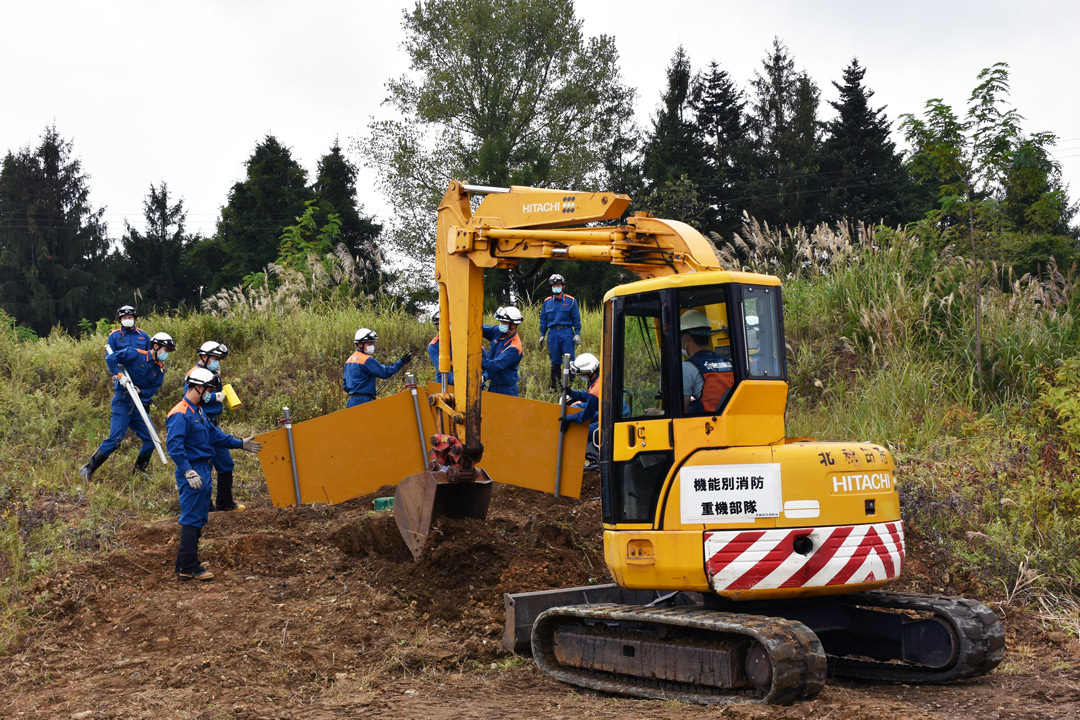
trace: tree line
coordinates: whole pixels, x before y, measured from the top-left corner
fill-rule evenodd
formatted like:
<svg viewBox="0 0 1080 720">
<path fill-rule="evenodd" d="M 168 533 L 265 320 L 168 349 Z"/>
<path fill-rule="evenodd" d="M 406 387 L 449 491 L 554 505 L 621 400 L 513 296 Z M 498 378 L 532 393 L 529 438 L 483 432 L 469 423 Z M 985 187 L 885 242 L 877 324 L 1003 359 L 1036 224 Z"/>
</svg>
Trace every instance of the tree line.
<svg viewBox="0 0 1080 720">
<path fill-rule="evenodd" d="M 900 115 L 897 129 L 909 148 L 901 154 L 892 138 L 892 123 L 865 82 L 867 70 L 855 57 L 841 70 L 830 120 L 822 120 L 820 87 L 797 63 L 779 37 L 766 50 L 760 67 L 743 89 L 715 59 L 696 69 L 681 46 L 672 55 L 658 109 L 643 129 L 633 122 L 637 93 L 623 82 L 613 37 L 586 37 L 572 0 L 429 0 L 404 13 L 402 31 L 411 69 L 386 84 L 395 119 L 374 121 L 350 145 L 355 156 L 378 171 L 378 189 L 394 210 L 382 223 L 364 213 L 356 192 L 357 169 L 336 140 L 319 162 L 314 182 L 277 137 L 263 137 L 246 163 L 245 177 L 232 186 L 212 237 L 187 232 L 184 204 L 164 182 L 150 186 L 144 203 L 145 233 L 127 224 L 120 240 L 107 239 L 102 210 L 90 207 L 87 173 L 55 126 L 46 129 L 39 144 L 8 152 L 0 169 L 0 306 L 15 322 L 41 335 L 57 324 L 71 332 L 92 318 L 109 316 L 119 300 L 137 299 L 143 309 L 193 306 L 223 288 L 275 283 L 270 266 L 310 272 L 310 259 L 348 251 L 360 279 L 350 291 L 359 296 L 390 290 L 408 302 L 430 301 L 435 211 L 451 177 L 493 186 L 526 185 L 629 193 L 638 209 L 686 222 L 727 246 L 749 216 L 777 228 L 841 221 L 914 227 L 929 244 L 943 248 L 962 242 L 978 255 L 1028 272 L 1054 256 L 1062 266 L 1077 256 L 1076 210 L 1050 151 L 1057 139 L 1051 132 L 1024 133 L 1018 111 L 1009 105 L 1008 66 L 1001 62 L 981 72 L 964 113 L 932 98 L 921 112 Z M 615 268 L 563 262 L 558 267 L 579 299 L 596 304 L 608 288 L 625 279 Z M 545 295 L 546 272 L 525 274 L 493 271 L 488 282 L 493 302 Z M 384 258 L 399 259 L 391 273 Z"/>
</svg>

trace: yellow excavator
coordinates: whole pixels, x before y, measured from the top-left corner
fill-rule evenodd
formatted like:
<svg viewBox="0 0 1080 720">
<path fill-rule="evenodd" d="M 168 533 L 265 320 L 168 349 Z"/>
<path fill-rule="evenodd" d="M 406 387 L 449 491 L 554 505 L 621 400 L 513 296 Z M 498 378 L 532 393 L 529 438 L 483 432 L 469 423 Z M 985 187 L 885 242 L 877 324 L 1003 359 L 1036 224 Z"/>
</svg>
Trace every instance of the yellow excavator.
<svg viewBox="0 0 1080 720">
<path fill-rule="evenodd" d="M 531 652 L 541 671 L 564 682 L 609 692 L 703 703 L 739 701 L 786 703 L 816 695 L 828 674 L 905 683 L 938 683 L 982 675 L 1001 663 L 1004 631 L 994 612 L 974 600 L 882 591 L 902 573 L 905 545 L 892 455 L 882 445 L 785 437 L 787 392 L 781 282 L 773 276 L 723 270 L 709 241 L 686 224 L 638 213 L 619 225 L 588 225 L 619 220 L 631 202 L 626 195 L 517 187 L 506 189 L 463 185 L 452 181 L 439 207 L 435 274 L 440 296 L 440 372 L 455 371 L 455 387 L 409 385 L 405 392 L 264 435 L 260 458 L 275 505 L 306 501 L 341 502 L 404 478 L 397 486 L 393 513 L 407 545 L 418 557 L 437 517 L 485 517 L 493 480 L 574 497 L 580 492 L 585 428 L 574 424 L 560 439 L 559 405 L 482 393 L 483 274 L 486 268 L 513 268 L 523 261 L 592 260 L 623 266 L 642 278 L 609 291 L 604 299 L 599 438 L 605 559 L 614 584 L 506 595 L 505 649 Z M 353 432 L 360 443 L 341 442 Z M 474 211 L 472 195 L 484 196 Z"/>
</svg>

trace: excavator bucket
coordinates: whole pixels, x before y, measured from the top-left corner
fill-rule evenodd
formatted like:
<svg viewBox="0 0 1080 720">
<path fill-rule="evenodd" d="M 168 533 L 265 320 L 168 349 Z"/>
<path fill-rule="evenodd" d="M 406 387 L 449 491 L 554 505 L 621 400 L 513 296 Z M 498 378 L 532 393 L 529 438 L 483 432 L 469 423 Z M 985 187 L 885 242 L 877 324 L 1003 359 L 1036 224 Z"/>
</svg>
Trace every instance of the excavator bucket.
<svg viewBox="0 0 1080 720">
<path fill-rule="evenodd" d="M 408 476 L 400 482 L 395 493 L 394 514 L 399 531 L 414 558 L 419 558 L 434 520 L 439 517 L 485 519 L 492 493 L 492 479 L 482 470 L 476 468 L 473 480 L 462 482 L 452 482 L 446 471 L 426 471 Z"/>
</svg>

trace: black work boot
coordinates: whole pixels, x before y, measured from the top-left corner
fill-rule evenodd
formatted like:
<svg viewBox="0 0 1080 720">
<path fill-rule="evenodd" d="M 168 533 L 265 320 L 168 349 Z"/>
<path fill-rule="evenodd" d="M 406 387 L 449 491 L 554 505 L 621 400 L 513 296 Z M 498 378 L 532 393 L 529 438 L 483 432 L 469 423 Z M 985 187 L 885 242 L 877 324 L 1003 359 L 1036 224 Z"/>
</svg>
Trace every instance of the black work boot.
<svg viewBox="0 0 1080 720">
<path fill-rule="evenodd" d="M 552 391 L 561 391 L 561 378 L 562 368 L 558 365 L 551 365 L 551 376 L 550 378 Z"/>
<path fill-rule="evenodd" d="M 94 471 L 107 459 L 108 455 L 95 451 L 88 463 L 79 468 L 79 473 L 82 479 L 88 482 L 91 478 Z"/>
<path fill-rule="evenodd" d="M 233 479 L 233 471 L 219 472 L 217 480 L 217 500 L 213 505 L 212 509 L 218 511 L 245 510 L 245 506 L 234 501 L 232 493 Z"/>
<path fill-rule="evenodd" d="M 134 464 L 133 472 L 138 472 L 146 475 L 147 473 L 148 466 L 153 455 L 153 451 L 147 453 L 138 455 Z"/>
<path fill-rule="evenodd" d="M 205 581 L 213 579 L 213 574 L 201 565 L 198 560 L 198 542 L 201 535 L 201 529 L 193 526 L 181 525 L 180 540 L 175 569 L 180 580 L 196 580 Z"/>
</svg>

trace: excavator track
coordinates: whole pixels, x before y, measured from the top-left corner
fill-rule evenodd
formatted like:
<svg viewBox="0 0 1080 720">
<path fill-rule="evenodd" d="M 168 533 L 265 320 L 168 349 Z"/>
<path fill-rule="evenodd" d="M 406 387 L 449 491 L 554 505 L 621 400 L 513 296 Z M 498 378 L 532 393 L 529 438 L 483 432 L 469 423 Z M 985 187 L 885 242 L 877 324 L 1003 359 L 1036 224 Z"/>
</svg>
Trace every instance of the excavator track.
<svg viewBox="0 0 1080 720">
<path fill-rule="evenodd" d="M 910 664 L 901 662 L 854 657 L 829 655 L 830 671 L 837 676 L 859 679 L 904 683 L 937 684 L 981 676 L 993 670 L 1004 658 L 1005 638 L 1003 626 L 993 611 L 978 601 L 955 597 L 881 591 L 875 591 L 844 598 L 845 603 L 861 608 L 892 610 L 931 615 L 934 620 L 945 625 L 952 639 L 952 646 L 946 661 L 937 667 Z"/>
<path fill-rule="evenodd" d="M 825 684 L 827 663 L 823 648 L 815 634 L 799 621 L 686 607 L 656 607 L 610 604 L 554 607 L 540 614 L 533 625 L 531 639 L 533 658 L 544 673 L 560 681 L 605 692 L 659 699 L 672 699 L 701 704 L 738 702 L 786 704 L 818 694 Z"/>
</svg>

